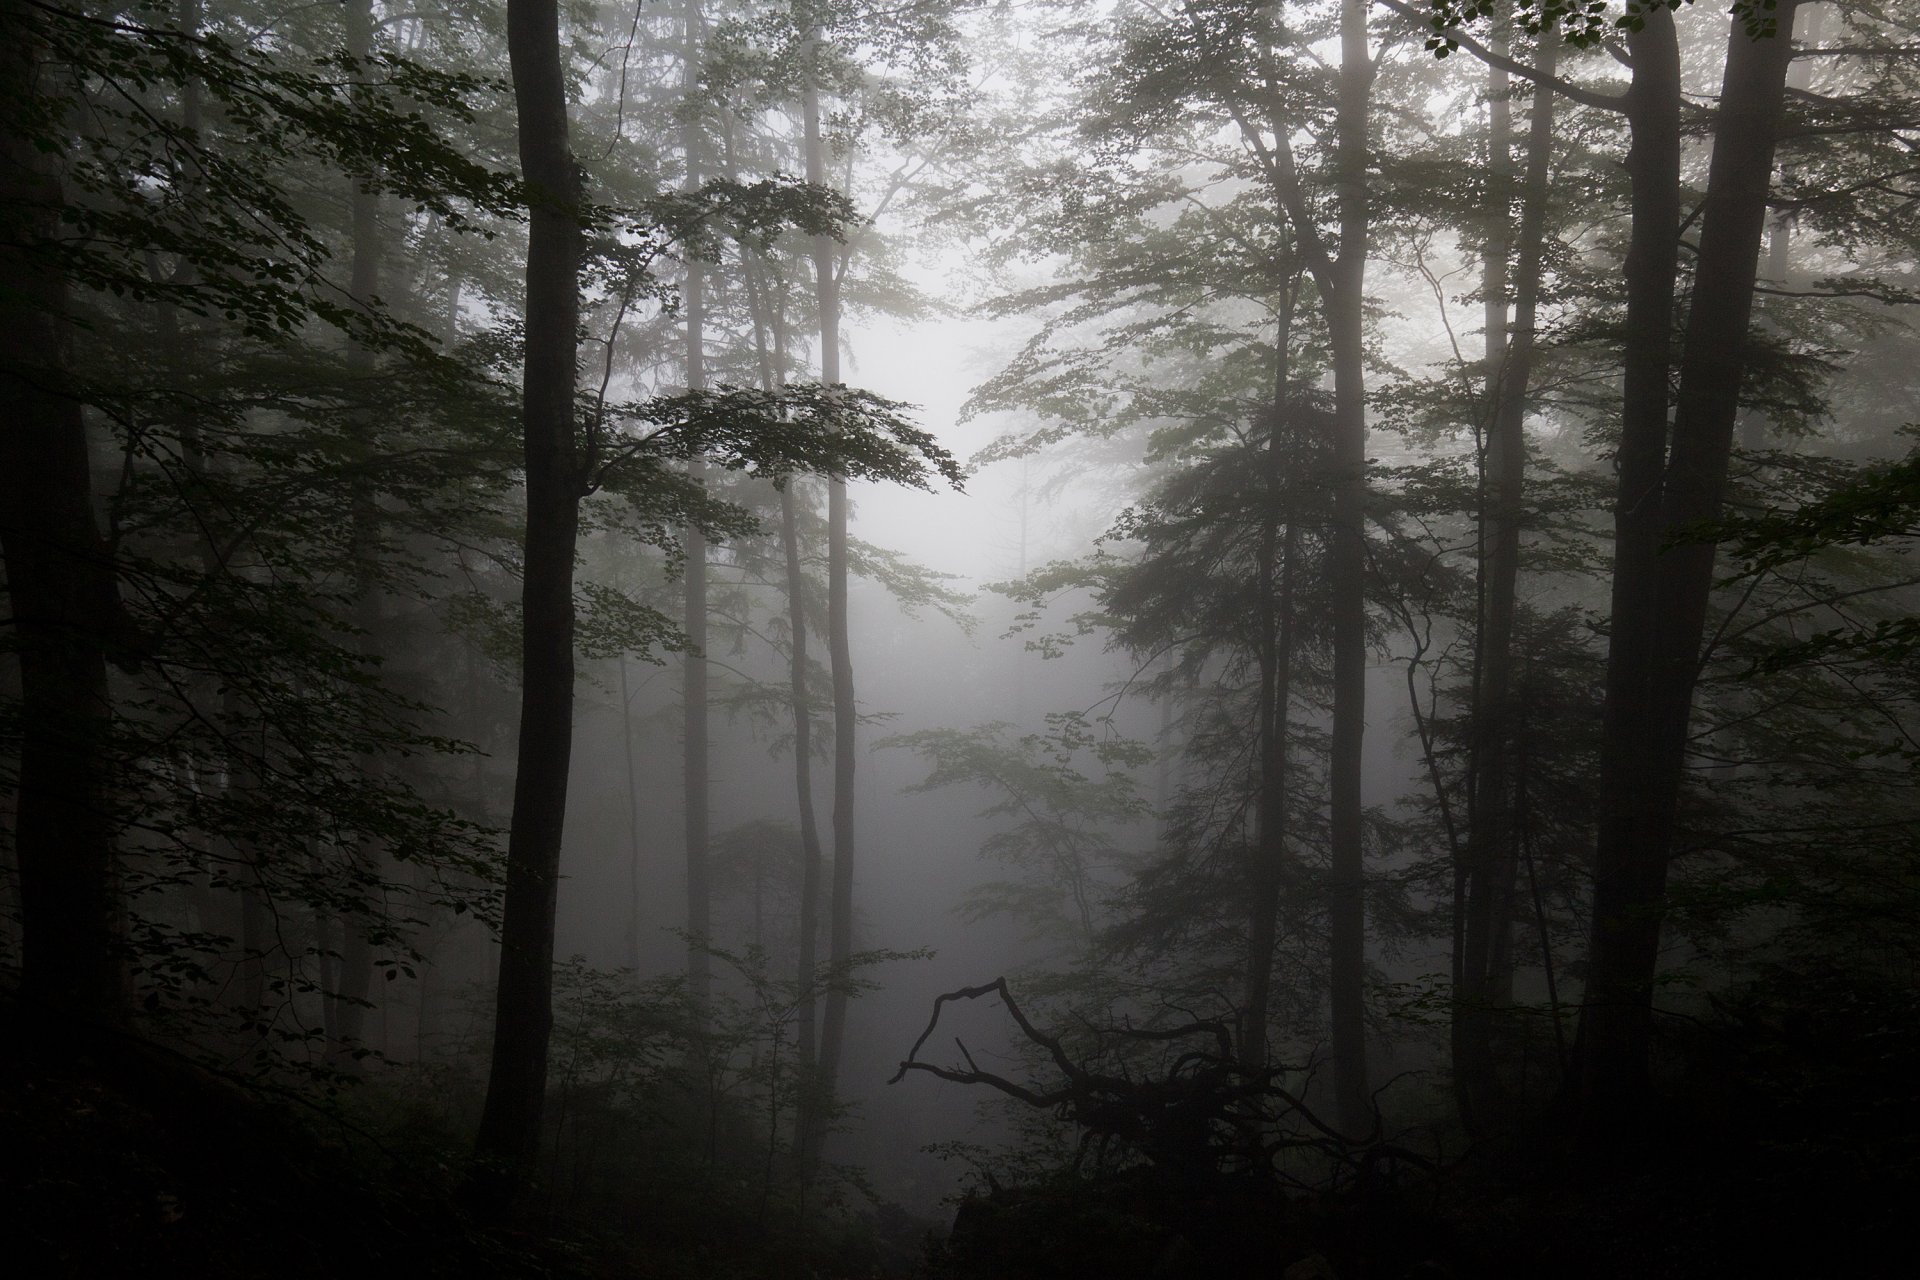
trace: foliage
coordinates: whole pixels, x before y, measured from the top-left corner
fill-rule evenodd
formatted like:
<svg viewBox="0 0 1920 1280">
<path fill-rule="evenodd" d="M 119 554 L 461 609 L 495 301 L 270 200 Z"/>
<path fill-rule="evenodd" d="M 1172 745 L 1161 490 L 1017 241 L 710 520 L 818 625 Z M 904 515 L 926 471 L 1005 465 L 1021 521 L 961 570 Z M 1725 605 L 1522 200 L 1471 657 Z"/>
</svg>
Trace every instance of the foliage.
<svg viewBox="0 0 1920 1280">
<path fill-rule="evenodd" d="M 1600 45 L 1618 31 L 1641 31 L 1649 13 L 1661 10 L 1675 11 L 1694 0 L 1623 0 L 1616 16 L 1607 0 L 1520 0 L 1512 6 L 1515 19 L 1530 36 L 1558 30 L 1569 43 L 1580 49 Z M 1427 48 L 1441 58 L 1458 49 L 1458 42 L 1450 36 L 1447 29 L 1503 16 L 1508 6 L 1500 0 L 1427 0 L 1432 9 L 1432 25 L 1436 34 L 1428 39 Z M 1730 9 L 1753 39 L 1775 35 L 1777 0 L 1735 0 Z"/>
<path fill-rule="evenodd" d="M 56 3 L 9 6 L 7 40 L 41 48 L 67 81 L 68 97 L 37 93 L 29 82 L 8 85 L 0 109 L 42 152 L 66 156 L 61 170 L 69 187 L 60 242 L 35 248 L 54 254 L 69 280 L 102 293 L 223 319 L 253 338 L 292 335 L 312 319 L 336 326 L 359 342 L 427 352 L 427 334 L 342 294 L 323 270 L 332 253 L 327 237 L 289 194 L 286 169 L 318 160 L 377 190 L 400 196 L 454 228 L 510 213 L 521 201 L 514 182 L 453 145 L 430 116 L 470 121 L 473 97 L 500 89 L 499 82 L 434 68 L 389 52 L 360 61 L 342 52 L 306 53 L 250 33 L 188 32 L 152 21 L 152 5 L 102 16 Z M 194 124 L 158 106 L 156 95 L 179 94 L 190 86 L 205 97 L 213 118 Z M 191 269 L 153 273 L 151 254 L 191 264 Z M 88 122 L 78 128 L 72 114 L 84 110 Z"/>
</svg>

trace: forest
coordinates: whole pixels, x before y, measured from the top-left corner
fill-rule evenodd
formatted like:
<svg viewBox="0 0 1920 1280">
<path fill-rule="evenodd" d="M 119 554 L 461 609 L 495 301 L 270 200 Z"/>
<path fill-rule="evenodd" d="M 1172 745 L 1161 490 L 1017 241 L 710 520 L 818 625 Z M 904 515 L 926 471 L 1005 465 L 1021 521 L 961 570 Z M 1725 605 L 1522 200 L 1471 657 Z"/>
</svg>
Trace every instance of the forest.
<svg viewBox="0 0 1920 1280">
<path fill-rule="evenodd" d="M 0 0 L 0 1170 L 7 1272 L 23 1276 L 475 1276 L 986 1280 L 1905 1275 L 1920 1171 L 1920 311 L 1920 4 L 1889 0 Z"/>
</svg>

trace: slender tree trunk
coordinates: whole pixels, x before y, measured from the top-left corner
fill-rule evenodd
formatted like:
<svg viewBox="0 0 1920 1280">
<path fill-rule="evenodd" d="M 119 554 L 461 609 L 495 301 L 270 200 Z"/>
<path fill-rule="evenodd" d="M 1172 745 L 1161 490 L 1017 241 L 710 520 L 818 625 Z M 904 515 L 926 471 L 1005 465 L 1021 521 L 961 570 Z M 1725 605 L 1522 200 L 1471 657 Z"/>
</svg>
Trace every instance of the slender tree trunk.
<svg viewBox="0 0 1920 1280">
<path fill-rule="evenodd" d="M 1256 1071 L 1268 1065 L 1267 1032 L 1281 875 L 1286 857 L 1289 781 L 1287 760 L 1293 639 L 1293 576 L 1297 521 L 1286 499 L 1287 446 L 1292 438 L 1289 399 L 1289 353 L 1294 287 L 1292 279 L 1284 285 L 1276 331 L 1276 363 L 1265 471 L 1265 507 L 1258 596 L 1260 687 L 1258 712 L 1258 768 L 1256 826 L 1250 882 L 1247 972 L 1240 1047 L 1243 1066 Z"/>
<path fill-rule="evenodd" d="M 640 943 L 642 906 L 641 873 L 641 825 L 638 777 L 633 741 L 632 708 L 626 656 L 619 659 L 622 739 L 625 765 L 629 832 L 626 949 L 627 966 L 637 978 L 641 965 Z"/>
<path fill-rule="evenodd" d="M 508 42 L 518 119 L 519 153 L 530 197 L 523 416 L 527 509 L 523 589 L 523 679 L 513 812 L 510 827 L 495 1028 L 488 1093 L 477 1139 L 477 1154 L 498 1172 L 475 1189 L 496 1204 L 515 1195 L 530 1175 L 538 1155 L 552 1019 L 552 964 L 556 900 L 571 748 L 574 665 L 573 569 L 583 478 L 574 422 L 578 273 L 583 247 L 578 215 L 580 184 L 569 147 L 565 80 L 560 57 L 558 10 L 555 0 L 508 0 Z"/>
<path fill-rule="evenodd" d="M 711 993 L 709 849 L 710 839 L 709 697 L 706 539 L 695 527 L 686 532 L 683 629 L 689 643 L 683 658 L 683 770 L 687 932 L 686 970 L 697 1026 L 704 1031 Z M 698 483 L 704 479 L 705 466 L 696 460 L 689 464 L 689 476 Z"/>
<path fill-rule="evenodd" d="M 1671 814 L 1663 816 L 1647 761 L 1648 662 L 1660 622 L 1653 582 L 1660 537 L 1659 494 L 1667 438 L 1673 314 L 1678 266 L 1680 68 L 1678 45 L 1670 13 L 1656 8 L 1627 40 L 1635 71 L 1625 104 L 1632 138 L 1626 164 L 1631 184 L 1631 236 L 1625 267 L 1627 306 L 1621 442 L 1618 451 L 1610 648 L 1603 722 L 1601 809 L 1595 871 L 1596 910 L 1615 910 L 1632 896 L 1629 845 L 1645 845 L 1664 853 L 1669 845 Z M 1647 1083 L 1644 1041 L 1618 1017 L 1586 1012 L 1615 997 L 1590 980 L 1577 1039 L 1574 1089 L 1622 1099 L 1640 1097 Z M 1616 918 L 1602 928 L 1596 914 L 1595 943 L 1629 922 Z M 1583 1044 L 1591 1033 L 1599 1037 L 1591 1048 Z"/>
<path fill-rule="evenodd" d="M 1170 803 L 1173 787 L 1173 771 L 1175 719 L 1174 712 L 1176 698 L 1173 679 L 1177 663 L 1173 650 L 1169 647 L 1163 658 L 1163 678 L 1166 683 L 1158 698 L 1159 724 L 1155 740 L 1155 809 L 1163 813 Z"/>
<path fill-rule="evenodd" d="M 818 965 L 819 914 L 824 860 L 813 790 L 813 717 L 807 677 L 809 662 L 808 592 L 800 544 L 798 478 L 794 476 L 781 487 L 781 534 L 789 628 L 789 700 L 794 732 L 794 779 L 802 847 L 802 880 L 799 903 L 796 977 L 798 996 L 795 1020 L 797 1099 L 793 1119 L 793 1152 L 804 1181 L 810 1172 L 819 1143 L 812 1123 L 818 1111 L 818 994 L 815 988 Z M 763 389 L 772 392 L 784 385 L 789 371 L 789 339 L 781 294 L 771 291 L 756 259 L 743 255 L 743 268 Z M 770 1117 L 770 1159 L 777 1129 Z"/>
<path fill-rule="evenodd" d="M 1736 18 L 1732 24 L 1681 364 L 1679 400 L 1668 453 L 1665 429 L 1668 361 L 1630 349 L 1627 413 L 1622 447 L 1614 591 L 1614 631 L 1610 649 L 1589 979 L 1576 1042 L 1574 1083 L 1582 1134 L 1596 1146 L 1644 1129 L 1640 1105 L 1649 1089 L 1653 990 L 1689 721 L 1715 557 L 1713 544 L 1686 540 L 1689 529 L 1718 515 L 1727 475 L 1776 139 L 1791 48 L 1785 35 L 1753 41 Z M 1670 316 L 1679 211 L 1677 170 L 1679 87 L 1677 48 L 1664 10 L 1633 37 L 1636 154 L 1648 133 L 1648 153 L 1629 158 L 1635 189 L 1634 251 L 1629 259 L 1629 329 L 1643 346 L 1661 298 Z M 1791 32 L 1795 0 L 1783 0 L 1776 12 L 1782 33 Z"/>
<path fill-rule="evenodd" d="M 1374 1117 L 1365 1058 L 1365 886 L 1362 778 L 1367 655 L 1366 576 L 1366 448 L 1364 284 L 1370 232 L 1368 165 L 1370 98 L 1374 73 L 1367 28 L 1368 0 L 1342 0 L 1340 23 L 1341 61 L 1337 79 L 1331 163 L 1339 249 L 1336 257 L 1298 175 L 1292 142 L 1291 104 L 1274 95 L 1265 103 L 1274 140 L 1267 161 L 1276 196 L 1294 230 L 1297 249 L 1317 288 L 1328 333 L 1334 386 L 1329 465 L 1324 481 L 1333 496 L 1326 562 L 1330 596 L 1333 701 L 1329 767 L 1330 867 L 1328 881 L 1331 1059 L 1336 1124 L 1353 1135 L 1369 1131 Z M 1265 156 L 1266 144 L 1251 138 Z"/>
<path fill-rule="evenodd" d="M 817 1063 L 816 1018 L 817 1002 L 815 990 L 823 855 L 813 795 L 812 766 L 812 718 L 807 686 L 808 653 L 804 574 L 800 555 L 796 503 L 791 479 L 782 491 L 782 535 L 791 640 L 790 645 L 789 689 L 794 729 L 794 777 L 803 849 L 802 885 L 799 908 L 798 971 L 800 998 L 795 1022 L 802 1090 L 810 1090 Z M 796 1146 L 803 1167 L 810 1158 L 808 1124 L 811 1109 L 804 1104 L 796 1117 Z"/>
<path fill-rule="evenodd" d="M 1534 90 L 1517 247 L 1507 235 L 1507 208 L 1511 186 L 1509 80 L 1504 69 L 1489 67 L 1491 207 L 1494 219 L 1486 249 L 1486 358 L 1489 410 L 1483 493 L 1480 623 L 1476 645 L 1472 741 L 1468 780 L 1469 842 L 1461 969 L 1456 975 L 1451 1047 L 1457 1100 L 1468 1129 L 1478 1132 L 1497 1109 L 1499 1089 L 1493 1043 L 1495 1010 L 1510 999 L 1512 926 L 1518 836 L 1509 766 L 1513 748 L 1512 663 L 1525 483 L 1524 419 L 1536 341 L 1534 333 L 1543 254 L 1555 97 L 1545 86 Z M 1543 34 L 1535 63 L 1545 79 L 1557 70 L 1557 43 Z M 1508 335 L 1509 260 L 1514 260 L 1512 334 Z"/>
<path fill-rule="evenodd" d="M 351 554 L 355 575 L 354 619 L 362 658 L 371 668 L 382 659 L 383 610 L 377 583 L 378 511 L 370 476 L 356 482 L 351 501 Z M 341 915 L 341 956 L 338 991 L 331 993 L 335 1039 L 329 1047 L 329 1060 L 338 1067 L 354 1063 L 353 1051 L 364 1041 L 366 1015 L 372 987 L 373 953 L 364 927 L 354 911 Z M 351 245 L 350 294 L 356 307 L 372 308 L 378 287 L 381 251 L 377 193 L 356 177 L 350 184 Z M 348 53 L 363 60 L 371 53 L 373 18 L 372 0 L 349 0 L 345 10 Z M 348 353 L 349 374 L 360 387 L 371 390 L 374 374 L 374 355 L 363 344 L 355 343 Z M 370 878 L 381 851 L 362 845 L 340 850 L 360 878 Z M 359 445 L 363 463 L 371 464 L 376 448 L 373 417 L 363 415 Z M 371 774 L 385 765 L 377 756 L 364 755 L 358 763 L 363 773 Z M 369 902 L 367 910 L 384 910 L 384 903 Z"/>
<path fill-rule="evenodd" d="M 841 981 L 852 951 L 856 737 L 856 712 L 848 623 L 848 502 L 844 479 L 836 475 L 828 479 L 828 646 L 834 696 L 833 856 L 829 934 L 829 958 L 836 984 L 825 993 L 817 1073 L 818 1085 L 808 1151 L 815 1158 L 824 1133 L 825 1109 L 834 1092 L 843 1048 L 848 998 Z M 840 384 L 840 310 L 836 244 L 829 235 L 815 237 L 813 253 L 820 332 L 821 380 L 827 387 Z M 817 86 L 810 63 L 802 92 L 806 180 L 826 184 L 826 159 Z"/>
<path fill-rule="evenodd" d="M 790 638 L 789 695 L 794 736 L 794 780 L 803 856 L 798 928 L 796 1051 L 801 1098 L 794 1117 L 794 1150 L 802 1171 L 810 1167 L 812 1156 L 811 1117 L 816 1109 L 809 1101 L 816 1087 L 818 999 L 815 985 L 818 963 L 819 912 L 824 861 L 813 789 L 812 706 L 808 689 L 809 637 L 806 582 L 800 544 L 797 478 L 790 478 L 781 490 L 781 533 Z M 784 382 L 788 365 L 787 330 L 778 299 L 764 296 L 758 272 L 748 267 L 748 293 L 754 309 L 764 390 L 775 391 Z M 764 336 L 770 329 L 772 340 L 770 352 Z"/>
<path fill-rule="evenodd" d="M 1772 215 L 1768 224 L 1765 264 L 1761 273 L 1768 282 L 1778 288 L 1791 285 L 1794 214 L 1783 211 Z M 1739 442 L 1742 450 L 1757 451 L 1767 447 L 1769 421 L 1766 412 L 1750 409 L 1740 415 Z M 1823 37 L 1826 11 L 1816 3 L 1798 8 L 1797 16 L 1805 19 L 1802 45 L 1817 47 Z M 1806 90 L 1811 82 L 1811 59 L 1798 57 L 1789 65 L 1786 84 L 1789 90 Z M 1776 329 L 1768 314 L 1770 307 L 1764 302 L 1759 305 L 1759 323 L 1768 330 Z M 1792 28 L 1784 22 L 1780 28 L 1783 32 Z"/>
<path fill-rule="evenodd" d="M 683 767 L 687 910 L 687 977 L 697 1028 L 704 1032 L 711 998 L 710 825 L 709 714 L 707 538 L 695 524 L 686 530 L 683 628 L 689 643 L 683 662 Z M 699 78 L 701 17 L 698 4 L 688 3 L 685 10 L 683 89 L 688 108 L 681 130 L 686 169 L 685 189 L 697 190 L 703 178 L 702 124 L 690 108 Z M 694 254 L 688 254 L 681 306 L 686 319 L 685 382 L 689 391 L 706 389 L 704 266 Z M 696 484 L 705 484 L 706 466 L 697 458 L 689 462 L 688 475 Z"/>
<path fill-rule="evenodd" d="M 1373 1117 L 1365 1041 L 1365 906 L 1362 771 L 1367 656 L 1365 514 L 1367 496 L 1363 283 L 1369 242 L 1368 175 L 1369 103 L 1373 72 L 1367 29 L 1367 0 L 1344 0 L 1341 13 L 1341 62 L 1335 130 L 1335 195 L 1340 227 L 1340 252 L 1332 270 L 1334 288 L 1325 301 L 1334 376 L 1333 498 L 1329 572 L 1332 601 L 1332 665 L 1333 703 L 1330 753 L 1330 938 L 1332 1070 L 1337 1124 L 1349 1134 L 1369 1130 Z"/>
<path fill-rule="evenodd" d="M 21 709 L 17 808 L 14 829 L 23 935 L 21 993 L 46 1008 L 90 1019 L 118 1020 L 123 1002 L 114 881 L 114 824 L 110 811 L 110 705 L 107 665 L 121 625 L 115 573 L 95 517 L 87 434 L 80 402 L 66 377 L 69 342 L 68 289 L 55 252 L 65 194 L 56 167 L 16 130 L 0 131 L 0 202 L 14 212 L 12 232 L 0 246 L 0 397 L 12 418 L 0 435 L 0 543 L 19 658 Z M 8 0 L 0 10 L 0 75 L 22 96 L 46 93 L 39 43 L 28 35 L 27 4 Z"/>
<path fill-rule="evenodd" d="M 238 871 L 229 909 L 215 929 L 234 938 L 232 992 L 248 1019 L 246 1037 L 253 1040 L 268 1023 L 266 958 L 275 947 L 272 912 L 265 881 L 264 852 L 255 840 L 240 835 L 228 840 Z M 219 720 L 227 747 L 220 783 L 226 791 L 245 793 L 259 788 L 259 772 L 253 763 L 264 756 L 264 746 L 249 751 L 244 736 L 261 718 L 249 707 L 232 681 L 220 696 Z M 156 321 L 163 347 L 175 368 L 185 371 L 199 356 L 199 336 L 191 331 L 173 300 L 163 299 L 156 305 Z M 190 414 L 180 423 L 183 469 L 197 485 L 211 481 L 199 420 Z M 210 576 L 228 572 L 220 545 L 231 531 L 214 513 L 207 516 L 200 558 L 201 571 Z M 197 76 L 187 76 L 181 87 L 181 125 L 191 134 L 198 135 L 204 126 L 204 88 Z M 179 10 L 178 29 L 190 39 L 199 35 L 204 10 L 198 0 L 187 0 Z M 194 262 L 183 258 L 172 264 L 172 282 L 190 285 L 197 276 Z M 200 692 L 211 697 L 211 686 Z"/>
</svg>

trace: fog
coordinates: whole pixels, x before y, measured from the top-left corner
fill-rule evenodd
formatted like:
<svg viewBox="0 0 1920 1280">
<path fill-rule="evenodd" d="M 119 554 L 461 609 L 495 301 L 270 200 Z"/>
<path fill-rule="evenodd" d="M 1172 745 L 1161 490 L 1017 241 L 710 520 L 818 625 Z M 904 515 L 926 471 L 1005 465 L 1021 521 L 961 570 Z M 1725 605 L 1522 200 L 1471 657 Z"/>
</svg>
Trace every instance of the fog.
<svg viewBox="0 0 1920 1280">
<path fill-rule="evenodd" d="M 17 1274 L 1117 1278 L 1879 1274 L 1920 1177 L 1909 1065 L 1920 1048 L 1920 598 L 1914 150 L 1920 147 L 1920 15 L 1866 0 L 1565 4 L 1557 0 L 1135 0 L 270 3 L 48 3 L 0 7 L 0 555 L 1 1169 L 21 1230 L 0 1257 Z"/>
</svg>

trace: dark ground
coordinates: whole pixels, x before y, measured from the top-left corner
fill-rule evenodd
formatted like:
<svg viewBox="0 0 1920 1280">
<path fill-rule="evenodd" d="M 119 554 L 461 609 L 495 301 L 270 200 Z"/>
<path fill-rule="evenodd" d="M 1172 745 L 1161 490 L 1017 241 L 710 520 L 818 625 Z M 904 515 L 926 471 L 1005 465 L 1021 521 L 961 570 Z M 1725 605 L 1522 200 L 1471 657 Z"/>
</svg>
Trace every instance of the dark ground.
<svg viewBox="0 0 1920 1280">
<path fill-rule="evenodd" d="M 80 1035 L 5 1008 L 0 1037 L 0 1189 L 8 1274 L 29 1277 L 741 1277 L 925 1276 L 949 1280 L 1364 1280 L 1428 1277 L 1902 1277 L 1920 1273 L 1911 1238 L 1920 1096 L 1907 1074 L 1919 1063 L 1904 1040 L 1779 1077 L 1760 1045 L 1748 1062 L 1683 1083 L 1652 1127 L 1658 1136 L 1602 1171 L 1580 1170 L 1565 1154 L 1538 1147 L 1317 1196 L 1222 1182 L 1198 1191 L 1168 1185 L 1150 1170 L 991 1192 L 962 1205 L 949 1239 L 921 1253 L 918 1223 L 885 1223 L 802 1244 L 701 1227 L 696 1206 L 647 1224 L 602 1236 L 474 1222 L 456 1206 L 457 1159 L 399 1158 L 308 1109 L 266 1099 L 134 1039 Z"/>
</svg>

